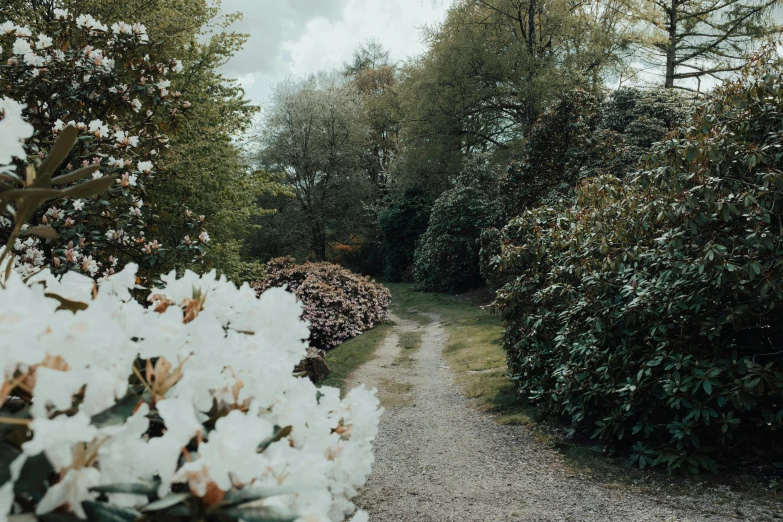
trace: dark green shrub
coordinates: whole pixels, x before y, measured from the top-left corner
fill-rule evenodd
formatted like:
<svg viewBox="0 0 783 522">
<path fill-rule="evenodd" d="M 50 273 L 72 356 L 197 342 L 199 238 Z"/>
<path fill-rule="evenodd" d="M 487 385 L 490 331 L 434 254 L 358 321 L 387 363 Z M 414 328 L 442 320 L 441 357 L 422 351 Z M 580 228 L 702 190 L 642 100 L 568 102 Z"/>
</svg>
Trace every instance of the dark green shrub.
<svg viewBox="0 0 783 522">
<path fill-rule="evenodd" d="M 497 195 L 498 177 L 494 170 L 473 164 L 461 175 L 455 187 L 444 192 L 435 202 L 426 232 L 421 236 L 415 252 L 414 273 L 414 287 L 421 291 L 457 292 L 481 286 L 483 282 L 479 267 L 480 236 L 482 229 L 501 224 L 501 208 Z"/>
<path fill-rule="evenodd" d="M 674 127 L 685 122 L 692 109 L 692 104 L 683 94 L 667 89 L 648 89 L 624 88 L 613 92 L 603 100 L 592 94 L 578 90 L 567 93 L 551 105 L 534 124 L 526 146 L 523 161 L 512 163 L 503 179 L 501 192 L 506 220 L 513 218 L 532 206 L 554 203 L 560 196 L 572 196 L 580 180 L 606 174 L 622 177 L 639 169 L 641 155 L 650 152 L 653 143 L 661 141 Z M 497 289 L 507 281 L 507 274 L 496 271 L 493 261 L 500 253 L 499 231 L 488 230 L 483 234 L 480 256 L 481 272 L 490 287 Z"/>
<path fill-rule="evenodd" d="M 382 241 L 384 264 L 384 280 L 391 282 L 408 281 L 412 280 L 412 268 L 417 239 L 426 231 L 432 207 L 432 200 L 420 189 L 415 187 L 405 191 L 403 195 L 386 209 L 380 212 L 378 220 L 378 228 Z"/>
<path fill-rule="evenodd" d="M 557 204 L 536 208 L 511 221 L 497 240 L 504 246 L 495 264 L 508 280 L 499 292 L 496 304 L 507 324 L 504 341 L 510 369 L 522 395 L 569 420 L 574 431 L 629 451 L 631 464 L 716 470 L 716 461 L 757 450 L 779 455 L 783 420 L 783 183 L 783 119 L 783 77 L 780 66 L 763 64 L 740 81 L 721 88 L 697 111 L 690 126 L 673 135 L 654 152 L 647 170 L 622 180 L 608 175 L 584 182 L 575 198 L 561 198 Z"/>
<path fill-rule="evenodd" d="M 506 220 L 516 216 L 530 206 L 550 194 L 572 190 L 580 176 L 580 171 L 588 160 L 588 156 L 595 146 L 593 136 L 600 120 L 600 100 L 594 95 L 581 90 L 567 92 L 546 109 L 532 127 L 525 146 L 522 160 L 511 164 L 502 180 L 501 196 L 503 201 Z"/>
</svg>

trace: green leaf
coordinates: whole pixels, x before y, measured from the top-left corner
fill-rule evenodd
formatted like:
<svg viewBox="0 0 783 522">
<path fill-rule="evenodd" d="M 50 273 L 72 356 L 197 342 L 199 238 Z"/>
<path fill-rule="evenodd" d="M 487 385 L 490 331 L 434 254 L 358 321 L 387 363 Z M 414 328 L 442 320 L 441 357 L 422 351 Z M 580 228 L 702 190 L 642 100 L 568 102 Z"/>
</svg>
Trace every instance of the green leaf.
<svg viewBox="0 0 783 522">
<path fill-rule="evenodd" d="M 134 510 L 122 508 L 114 505 L 102 502 L 93 502 L 87 501 L 81 503 L 89 522 L 132 522 L 141 518 L 142 514 Z"/>
<path fill-rule="evenodd" d="M 42 238 L 54 240 L 58 238 L 58 233 L 52 228 L 48 226 L 35 226 L 37 227 L 32 227 L 20 232 L 19 236 L 22 237 L 29 235 L 35 235 Z"/>
<path fill-rule="evenodd" d="M 56 186 L 69 184 L 92 175 L 92 174 L 100 169 L 100 165 L 95 164 L 78 169 L 66 175 L 56 177 L 52 179 L 51 183 Z"/>
<path fill-rule="evenodd" d="M 225 510 L 225 513 L 229 516 L 241 519 L 246 522 L 293 522 L 299 517 L 289 512 L 276 508 L 261 506 L 263 507 L 236 508 Z"/>
<path fill-rule="evenodd" d="M 298 493 L 315 489 L 314 487 L 298 486 L 266 487 L 257 487 L 253 486 L 244 488 L 240 490 L 234 490 L 227 492 L 221 504 L 225 506 L 235 506 L 279 495 Z"/>
<path fill-rule="evenodd" d="M 10 469 L 11 463 L 21 454 L 20 450 L 6 443 L 0 443 L 0 486 L 4 485 L 11 478 Z"/>
<path fill-rule="evenodd" d="M 115 182 L 117 178 L 116 176 L 107 176 L 100 178 L 91 180 L 72 187 L 63 191 L 63 196 L 77 199 L 88 198 L 101 193 L 109 189 Z"/>
<path fill-rule="evenodd" d="M 86 303 L 76 301 L 72 301 L 53 293 L 44 293 L 45 296 L 56 300 L 60 302 L 60 307 L 59 305 L 58 310 L 68 310 L 74 312 L 82 310 L 85 310 L 90 306 Z"/>
<path fill-rule="evenodd" d="M 273 443 L 278 441 L 290 434 L 292 430 L 292 426 L 287 426 L 277 430 L 273 435 L 262 441 L 258 447 L 257 451 L 260 453 L 262 452 Z"/>
<path fill-rule="evenodd" d="M 76 127 L 70 126 L 61 131 L 54 145 L 46 157 L 37 169 L 37 175 L 34 186 L 41 186 L 48 183 L 57 168 L 68 156 L 78 140 L 79 132 Z"/>
<path fill-rule="evenodd" d="M 142 508 L 142 512 L 160 511 L 174 506 L 192 497 L 191 493 L 175 493 L 150 503 Z"/>
<path fill-rule="evenodd" d="M 99 428 L 123 424 L 132 414 L 140 399 L 139 395 L 130 392 L 112 406 L 105 410 L 95 415 L 91 419 L 91 424 Z"/>
<path fill-rule="evenodd" d="M 19 476 L 14 485 L 14 492 L 17 494 L 26 494 L 32 497 L 35 501 L 39 501 L 43 496 L 47 488 L 47 480 L 54 471 L 53 467 L 44 453 L 27 458 L 22 468 Z"/>
<path fill-rule="evenodd" d="M 157 495 L 157 490 L 160 485 L 160 481 L 147 481 L 149 482 L 125 483 L 103 485 L 90 488 L 90 490 L 101 494 L 114 493 L 131 494 L 152 497 Z"/>
</svg>

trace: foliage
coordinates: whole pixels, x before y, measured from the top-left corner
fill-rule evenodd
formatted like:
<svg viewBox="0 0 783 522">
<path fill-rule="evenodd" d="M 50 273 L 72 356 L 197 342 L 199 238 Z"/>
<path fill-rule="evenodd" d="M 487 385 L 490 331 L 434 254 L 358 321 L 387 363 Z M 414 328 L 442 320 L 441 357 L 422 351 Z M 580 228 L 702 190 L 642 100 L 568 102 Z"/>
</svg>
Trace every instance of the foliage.
<svg viewBox="0 0 783 522">
<path fill-rule="evenodd" d="M 602 77 L 615 69 L 632 38 L 632 28 L 625 14 L 633 11 L 633 2 L 611 0 L 577 4 L 559 1 L 513 0 L 459 0 L 449 10 L 444 23 L 426 33 L 428 49 L 425 55 L 403 68 L 399 92 L 399 101 L 403 116 L 401 139 L 404 146 L 394 171 L 406 187 L 417 185 L 435 196 L 448 188 L 463 168 L 463 160 L 472 153 L 494 151 L 496 164 L 505 164 L 517 153 L 530 127 L 549 103 L 563 93 L 579 87 L 591 90 L 600 88 Z"/>
<path fill-rule="evenodd" d="M 766 38 L 776 35 L 782 29 L 773 16 L 778 4 L 777 0 L 698 0 L 685 2 L 678 0 L 643 0 L 636 9 L 638 20 L 647 27 L 640 37 L 641 51 L 637 58 L 663 70 L 664 85 L 667 89 L 675 87 L 693 90 L 701 90 L 701 78 L 714 79 L 742 68 L 748 56 L 760 48 Z"/>
<path fill-rule="evenodd" d="M 136 262 L 146 269 L 155 267 L 163 255 L 177 253 L 191 260 L 202 256 L 209 237 L 197 216 L 181 206 L 169 225 L 181 231 L 178 244 L 162 244 L 150 231 L 153 215 L 159 210 L 144 202 L 145 186 L 155 177 L 157 157 L 170 141 L 164 130 L 177 124 L 189 105 L 171 85 L 169 78 L 175 77 L 180 69 L 179 61 L 162 57 L 161 46 L 150 42 L 143 26 L 116 22 L 110 29 L 89 16 L 75 16 L 60 10 L 54 19 L 45 25 L 47 31 L 33 35 L 30 29 L 7 22 L 0 29 L 3 69 L 0 87 L 8 98 L 26 103 L 24 117 L 35 127 L 35 133 L 25 145 L 29 159 L 37 157 L 50 147 L 68 122 L 80 130 L 78 144 L 59 172 L 78 166 L 101 165 L 92 176 L 115 175 L 119 178 L 103 198 L 70 197 L 38 211 L 30 219 L 34 226 L 49 225 L 58 232 L 58 239 L 15 246 L 17 253 L 22 254 L 20 269 L 28 275 L 40 266 L 50 266 L 56 274 L 75 269 L 94 277 L 110 275 L 118 263 Z M 7 238 L 8 220 L 0 223 L 0 233 Z M 24 170 L 20 161 L 18 172 Z"/>
<path fill-rule="evenodd" d="M 621 177 L 638 169 L 640 158 L 649 153 L 654 143 L 662 141 L 671 130 L 687 123 L 693 109 L 693 100 L 682 92 L 663 88 L 646 89 L 632 88 L 621 88 L 612 93 L 601 106 L 601 120 L 599 126 L 600 140 L 614 144 L 610 153 L 602 157 L 603 162 L 597 169 L 594 165 L 586 175 L 610 173 Z"/>
<path fill-rule="evenodd" d="M 412 281 L 412 269 L 417 240 L 426 231 L 429 221 L 432 202 L 421 189 L 415 187 L 407 190 L 397 199 L 379 213 L 378 222 L 378 227 L 383 247 L 384 279 L 389 282 Z"/>
<path fill-rule="evenodd" d="M 355 274 L 337 265 L 329 263 L 313 263 L 295 264 L 292 258 L 277 258 L 266 263 L 267 275 L 265 279 L 254 283 L 254 287 L 260 293 L 270 288 L 285 286 L 303 303 L 304 311 L 303 317 L 310 325 L 310 344 L 320 349 L 330 349 L 370 328 L 386 319 L 391 296 L 388 290 L 380 284 L 374 282 L 368 277 Z"/>
<path fill-rule="evenodd" d="M 457 292 L 480 286 L 482 282 L 479 267 L 480 233 L 482 229 L 500 224 L 501 211 L 498 195 L 498 176 L 495 169 L 489 168 L 478 159 L 461 176 L 455 187 L 443 193 L 434 203 L 427 230 L 418 241 L 414 258 L 414 288 L 425 291 Z"/>
<path fill-rule="evenodd" d="M 367 132 L 361 117 L 361 103 L 351 85 L 336 75 L 321 74 L 299 81 L 286 81 L 277 86 L 265 117 L 258 155 L 259 164 L 265 171 L 282 173 L 285 177 L 285 184 L 294 192 L 298 209 L 306 221 L 310 250 L 317 261 L 326 260 L 327 245 L 330 241 L 342 239 L 353 231 L 352 226 L 360 221 L 362 209 L 361 202 L 368 189 L 368 183 L 360 168 L 360 160 Z"/>
<path fill-rule="evenodd" d="M 611 93 L 603 99 L 581 90 L 572 91 L 563 95 L 542 114 L 533 126 L 526 144 L 522 161 L 512 163 L 502 181 L 501 197 L 506 221 L 533 207 L 565 195 L 572 195 L 580 180 L 606 174 L 623 177 L 639 168 L 642 156 L 649 152 L 654 143 L 660 141 L 675 127 L 686 122 L 692 110 L 692 102 L 676 90 L 621 88 Z M 491 228 L 482 232 L 480 257 L 482 275 L 491 288 L 497 289 L 506 282 L 505 274 L 498 272 L 493 265 L 493 258 L 499 254 L 501 246 L 501 235 L 499 229 Z"/>
<path fill-rule="evenodd" d="M 161 149 L 156 159 L 156 177 L 146 181 L 145 205 L 155 209 L 153 221 L 149 222 L 148 232 L 165 245 L 179 245 L 183 233 L 177 225 L 183 206 L 191 209 L 194 216 L 203 216 L 211 237 L 210 246 L 200 266 L 193 265 L 189 256 L 168 256 L 158 259 L 158 269 L 185 268 L 204 270 L 214 267 L 231 278 L 237 277 L 235 261 L 240 254 L 242 242 L 254 227 L 249 223 L 264 211 L 256 205 L 259 194 L 280 192 L 280 185 L 265 173 L 250 170 L 241 152 L 242 144 L 236 140 L 238 134 L 246 130 L 257 107 L 250 106 L 237 82 L 223 77 L 220 72 L 223 65 L 245 42 L 247 36 L 231 31 L 230 26 L 240 15 L 236 13 L 221 14 L 221 10 L 209 0 L 171 0 L 167 1 L 131 0 L 120 2 L 109 0 L 58 0 L 54 2 L 31 0 L 12 0 L 15 6 L 7 12 L 18 23 L 44 27 L 54 16 L 54 7 L 66 7 L 73 12 L 89 14 L 109 25 L 130 18 L 145 25 L 151 42 L 164 42 L 156 48 L 161 60 L 179 59 L 181 70 L 173 79 L 190 106 L 176 126 L 166 129 L 170 147 Z"/>
<path fill-rule="evenodd" d="M 532 209 L 510 222 L 502 233 L 502 252 L 495 264 L 507 279 L 495 302 L 507 325 L 504 341 L 511 373 L 524 397 L 570 419 L 573 430 L 629 451 L 632 465 L 664 465 L 670 469 L 716 469 L 716 461 L 756 447 L 776 453 L 783 416 L 780 398 L 783 386 L 780 351 L 783 298 L 781 244 L 781 198 L 783 191 L 780 112 L 783 107 L 783 75 L 780 63 L 763 59 L 740 80 L 722 87 L 698 109 L 691 124 L 671 136 L 651 155 L 649 168 L 624 180 L 605 175 L 583 183 L 574 199 L 562 197 L 554 204 Z"/>
<path fill-rule="evenodd" d="M 165 285 L 150 292 L 148 308 L 133 299 L 137 266 L 132 264 L 98 282 L 74 271 L 55 277 L 48 268 L 23 281 L 4 247 L 0 252 L 0 338 L 4 339 L 0 396 L 0 520 L 8 515 L 107 522 L 121 520 L 300 520 L 340 521 L 356 509 L 350 499 L 368 477 L 380 412 L 374 392 L 356 388 L 341 400 L 338 388 L 315 388 L 309 380 L 296 378 L 291 371 L 306 351 L 307 326 L 300 318 L 302 307 L 289 292 L 273 288 L 259 296 L 246 284 L 239 288 L 212 272 L 202 277 L 190 271 L 178 280 L 173 272 L 161 277 Z M 36 205 L 70 196 L 74 188 L 56 189 L 64 177 L 51 175 L 77 142 L 78 130 L 66 127 L 43 163 L 29 168 L 22 188 L 2 188 L 2 204 L 15 200 L 17 209 L 9 243 L 13 244 Z M 26 155 L 19 142 L 32 132 L 16 103 L 4 99 L 4 117 L 0 122 L 0 170 L 4 180 L 18 182 L 6 162 Z M 103 177 L 75 185 L 85 199 L 104 191 L 113 178 Z M 53 227 L 27 228 L 27 232 L 48 239 L 56 237 Z M 66 175 L 69 181 L 91 176 L 95 166 Z M 368 520 L 362 511 L 353 520 Z"/>
</svg>

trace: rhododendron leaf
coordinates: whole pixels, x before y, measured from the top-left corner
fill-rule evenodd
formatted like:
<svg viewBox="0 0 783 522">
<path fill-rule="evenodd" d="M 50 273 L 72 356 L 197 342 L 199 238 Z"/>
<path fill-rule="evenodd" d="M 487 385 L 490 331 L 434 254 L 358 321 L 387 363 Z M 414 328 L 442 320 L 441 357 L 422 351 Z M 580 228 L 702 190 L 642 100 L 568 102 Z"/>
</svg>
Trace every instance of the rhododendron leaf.
<svg viewBox="0 0 783 522">
<path fill-rule="evenodd" d="M 45 293 L 45 296 L 56 300 L 60 302 L 59 310 L 68 310 L 74 312 L 82 310 L 87 310 L 89 306 L 87 303 L 80 302 L 76 301 L 72 301 L 53 293 Z"/>
<path fill-rule="evenodd" d="M 36 502 L 42 498 L 47 488 L 46 481 L 54 471 L 53 467 L 44 453 L 27 458 L 14 485 L 14 492 L 18 494 L 26 494 L 33 498 Z"/>
<path fill-rule="evenodd" d="M 0 173 L 0 180 L 14 181 L 18 182 L 22 179 L 14 173 L 9 171 L 4 172 Z"/>
<path fill-rule="evenodd" d="M 191 493 L 176 493 L 150 503 L 142 508 L 142 512 L 158 511 L 166 509 L 176 505 L 192 497 Z"/>
<path fill-rule="evenodd" d="M 297 520 L 298 516 L 276 508 L 263 507 L 236 508 L 223 511 L 229 516 L 240 519 L 246 522 L 292 522 Z"/>
<path fill-rule="evenodd" d="M 140 399 L 139 396 L 132 393 L 128 393 L 121 399 L 112 406 L 105 410 L 95 415 L 91 419 L 91 424 L 98 428 L 109 426 L 119 425 L 125 422 L 133 413 Z"/>
<path fill-rule="evenodd" d="M 47 239 L 57 239 L 58 235 L 56 231 L 52 228 L 48 226 L 37 226 L 26 229 L 19 234 L 20 237 L 30 235 L 35 235 L 42 238 Z"/>
<path fill-rule="evenodd" d="M 0 487 L 11 478 L 10 467 L 11 463 L 18 457 L 21 451 L 14 447 L 4 443 L 0 444 Z"/>
<path fill-rule="evenodd" d="M 84 183 L 75 186 L 63 191 L 63 196 L 73 198 L 75 199 L 88 198 L 108 190 L 116 181 L 116 176 L 106 176 L 101 178 L 88 181 Z"/>
<path fill-rule="evenodd" d="M 57 140 L 50 151 L 47 156 L 39 166 L 37 170 L 37 176 L 33 186 L 44 186 L 50 180 L 56 169 L 68 156 L 76 143 L 79 135 L 79 130 L 71 125 L 61 131 Z"/>
<path fill-rule="evenodd" d="M 141 513 L 133 510 L 122 508 L 109 504 L 101 502 L 82 502 L 82 506 L 89 520 L 97 522 L 131 522 L 137 520 L 142 517 Z"/>
<path fill-rule="evenodd" d="M 235 506 L 279 495 L 298 493 L 312 489 L 305 486 L 292 486 L 270 487 L 249 487 L 239 490 L 228 491 L 220 505 L 225 506 Z"/>
<path fill-rule="evenodd" d="M 58 189 L 44 188 L 25 188 L 11 190 L 0 193 L 0 201 L 8 202 L 22 198 L 24 198 L 25 202 L 34 201 L 38 204 L 47 200 L 60 198 L 64 195 L 63 191 Z"/>
<path fill-rule="evenodd" d="M 142 482 L 122 484 L 111 484 L 92 487 L 90 490 L 101 494 L 114 493 L 141 495 L 151 497 L 156 497 L 158 488 L 160 485 L 160 481 L 150 481 L 146 482 Z"/>
<path fill-rule="evenodd" d="M 292 426 L 287 426 L 277 430 L 274 434 L 263 441 L 259 444 L 258 449 L 258 453 L 262 452 L 273 443 L 278 441 L 287 436 L 292 432 Z"/>
<path fill-rule="evenodd" d="M 56 177 L 51 180 L 52 185 L 65 185 L 92 175 L 93 173 L 99 171 L 100 165 L 96 164 L 81 168 L 66 175 Z"/>
</svg>

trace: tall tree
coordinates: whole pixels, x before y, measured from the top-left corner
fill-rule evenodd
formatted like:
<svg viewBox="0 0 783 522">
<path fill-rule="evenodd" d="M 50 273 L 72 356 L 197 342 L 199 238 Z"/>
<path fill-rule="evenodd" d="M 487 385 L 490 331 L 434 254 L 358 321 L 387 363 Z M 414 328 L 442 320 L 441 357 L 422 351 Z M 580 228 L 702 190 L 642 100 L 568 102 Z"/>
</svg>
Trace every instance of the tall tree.
<svg viewBox="0 0 783 522">
<path fill-rule="evenodd" d="M 514 153 L 525 133 L 546 105 L 559 94 L 575 87 L 597 88 L 605 75 L 622 65 L 622 56 L 633 40 L 633 28 L 628 13 L 632 8 L 630 0 L 595 0 L 591 2 L 573 2 L 566 0 L 460 0 L 451 8 L 444 23 L 426 33 L 429 49 L 425 55 L 405 68 L 400 90 L 404 117 L 402 136 L 405 152 L 398 169 L 401 176 L 410 178 L 407 184 L 420 184 L 436 191 L 443 190 L 461 169 L 463 154 L 478 151 L 494 151 L 501 163 Z"/>
<path fill-rule="evenodd" d="M 397 90 L 398 72 L 396 65 L 390 60 L 390 52 L 376 40 L 372 39 L 355 50 L 352 63 L 345 64 L 344 74 L 361 98 L 363 119 L 368 131 L 367 142 L 363 156 L 364 168 L 370 181 L 377 187 L 382 188 L 387 184 L 389 167 L 399 148 L 400 110 Z"/>
<path fill-rule="evenodd" d="M 362 121 L 360 97 L 342 75 L 321 73 L 299 81 L 287 80 L 277 86 L 265 116 L 260 141 L 259 161 L 265 170 L 284 173 L 286 182 L 292 189 L 310 230 L 310 247 L 316 260 L 326 260 L 328 242 L 343 237 L 361 210 L 361 202 L 366 190 L 367 180 L 361 169 L 361 156 L 368 132 Z"/>
<path fill-rule="evenodd" d="M 640 19 L 648 24 L 648 33 L 643 41 L 648 52 L 647 60 L 654 66 L 663 70 L 664 84 L 667 88 L 677 87 L 691 89 L 686 83 L 695 79 L 699 90 L 702 78 L 709 77 L 720 79 L 724 74 L 741 69 L 745 63 L 745 58 L 769 37 L 780 31 L 782 27 L 775 22 L 772 15 L 781 0 L 644 0 L 643 8 L 640 12 Z"/>
<path fill-rule="evenodd" d="M 180 60 L 182 68 L 172 84 L 191 105 L 177 129 L 169 129 L 170 146 L 159 153 L 156 179 L 149 186 L 145 201 L 157 208 L 155 230 L 166 246 L 172 247 L 180 241 L 170 223 L 187 207 L 197 216 L 203 216 L 212 237 L 209 250 L 204 259 L 204 268 L 215 267 L 236 279 L 244 268 L 240 255 L 241 244 L 247 233 L 251 216 L 258 213 L 257 198 L 263 192 L 275 193 L 281 189 L 268 175 L 250 170 L 236 141 L 237 135 L 247 129 L 257 108 L 248 103 L 240 86 L 234 81 L 223 77 L 220 71 L 222 65 L 243 46 L 247 36 L 231 31 L 231 25 L 241 14 L 220 15 L 219 2 L 207 0 L 60 0 L 6 0 L 15 21 L 33 24 L 53 19 L 55 9 L 64 8 L 79 14 L 90 14 L 108 24 L 120 21 L 143 23 L 152 42 L 165 42 L 169 58 Z M 169 256 L 174 268 L 181 268 L 191 257 L 177 259 Z"/>
</svg>

